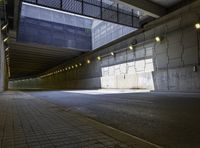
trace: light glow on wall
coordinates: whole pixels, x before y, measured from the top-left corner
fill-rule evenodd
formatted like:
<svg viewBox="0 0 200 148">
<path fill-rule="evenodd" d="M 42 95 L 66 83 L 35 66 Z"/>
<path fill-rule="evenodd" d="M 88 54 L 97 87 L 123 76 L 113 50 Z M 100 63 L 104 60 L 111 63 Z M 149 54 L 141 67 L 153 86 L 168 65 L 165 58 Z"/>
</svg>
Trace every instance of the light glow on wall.
<svg viewBox="0 0 200 148">
<path fill-rule="evenodd" d="M 154 90 L 154 83 L 152 73 L 154 71 L 153 60 L 151 59 L 145 59 L 143 60 L 138 60 L 136 61 L 119 64 L 114 65 L 105 67 L 102 67 L 101 71 L 102 71 L 101 83 L 101 87 L 107 89 L 143 89 Z"/>
</svg>

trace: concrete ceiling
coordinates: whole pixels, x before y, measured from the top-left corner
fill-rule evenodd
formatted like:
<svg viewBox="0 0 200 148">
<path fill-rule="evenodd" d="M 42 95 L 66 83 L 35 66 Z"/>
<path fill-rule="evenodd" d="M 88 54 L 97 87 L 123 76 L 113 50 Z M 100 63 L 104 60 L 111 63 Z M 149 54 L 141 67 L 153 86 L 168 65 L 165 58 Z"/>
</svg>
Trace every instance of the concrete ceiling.
<svg viewBox="0 0 200 148">
<path fill-rule="evenodd" d="M 166 8 L 169 8 L 177 4 L 182 1 L 184 0 L 148 0 L 150 1 L 157 4 Z"/>
<path fill-rule="evenodd" d="M 159 5 L 148 0 L 119 0 L 119 2 L 124 3 L 122 4 L 129 5 L 131 7 L 133 7 L 133 9 L 137 9 L 141 11 L 146 15 L 147 15 L 157 18 L 164 15 L 165 13 L 166 15 L 166 11 L 165 8 Z"/>
<path fill-rule="evenodd" d="M 156 18 L 160 17 L 167 14 L 168 13 L 172 11 L 170 10 L 175 10 L 183 6 L 191 3 L 195 1 L 196 0 L 118 0 L 118 1 L 133 7 L 134 8 L 141 10 L 146 15 Z"/>
<path fill-rule="evenodd" d="M 10 43 L 9 57 L 10 59 L 10 67 L 11 79 L 30 76 L 39 74 L 45 71 L 66 61 L 75 57 L 79 56 L 82 52 L 76 50 L 60 48 L 53 48 L 41 46 L 31 45 L 13 42 L 14 43 Z"/>
</svg>

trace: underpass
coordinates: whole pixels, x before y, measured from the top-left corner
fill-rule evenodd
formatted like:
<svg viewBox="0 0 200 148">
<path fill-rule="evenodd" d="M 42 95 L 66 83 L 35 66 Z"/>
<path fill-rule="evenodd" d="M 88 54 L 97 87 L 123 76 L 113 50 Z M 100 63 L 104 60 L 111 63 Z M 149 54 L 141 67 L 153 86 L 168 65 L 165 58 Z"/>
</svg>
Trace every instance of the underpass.
<svg viewBox="0 0 200 148">
<path fill-rule="evenodd" d="M 0 148 L 42 147 L 91 148 L 102 147 L 119 148 L 130 147 L 143 148 L 156 147 L 185 148 L 190 147 L 195 148 L 200 146 L 199 110 L 200 77 L 199 70 L 200 66 L 200 24 L 199 20 L 200 0 L 142 0 L 56 0 L 0 0 L 0 124 Z"/>
</svg>

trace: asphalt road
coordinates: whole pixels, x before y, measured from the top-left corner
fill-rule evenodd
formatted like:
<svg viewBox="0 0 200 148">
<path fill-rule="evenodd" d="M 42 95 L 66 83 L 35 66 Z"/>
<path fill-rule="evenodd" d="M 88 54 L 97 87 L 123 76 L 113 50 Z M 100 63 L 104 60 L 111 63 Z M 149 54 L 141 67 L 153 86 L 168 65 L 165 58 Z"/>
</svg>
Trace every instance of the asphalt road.
<svg viewBox="0 0 200 148">
<path fill-rule="evenodd" d="M 36 92 L 25 92 L 30 94 L 38 99 L 43 99 L 56 104 L 64 107 L 69 108 L 73 111 L 76 111 L 82 114 L 90 117 L 98 121 L 106 124 L 131 134 L 138 137 L 159 145 L 164 147 L 185 148 L 200 148 L 200 94 L 176 94 L 154 93 L 125 93 L 103 94 L 102 92 L 98 92 L 93 91 L 88 94 L 80 92 L 49 91 L 43 91 L 39 92 L 35 91 Z"/>
</svg>

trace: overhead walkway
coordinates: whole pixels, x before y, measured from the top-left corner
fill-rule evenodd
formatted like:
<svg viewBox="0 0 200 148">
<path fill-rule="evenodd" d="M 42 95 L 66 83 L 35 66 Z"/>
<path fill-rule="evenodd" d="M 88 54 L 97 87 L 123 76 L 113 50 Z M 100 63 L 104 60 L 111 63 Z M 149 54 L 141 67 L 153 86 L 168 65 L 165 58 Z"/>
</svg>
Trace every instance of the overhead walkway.
<svg viewBox="0 0 200 148">
<path fill-rule="evenodd" d="M 140 27 L 139 26 L 139 18 L 138 11 L 134 10 L 123 5 L 115 1 L 111 0 L 94 0 L 96 1 L 88 0 L 60 0 L 54 1 L 56 0 L 23 0 L 23 2 L 29 3 L 37 5 L 64 11 L 73 13 L 89 17 L 106 21 L 114 23 L 128 26 L 136 28 Z"/>
</svg>

